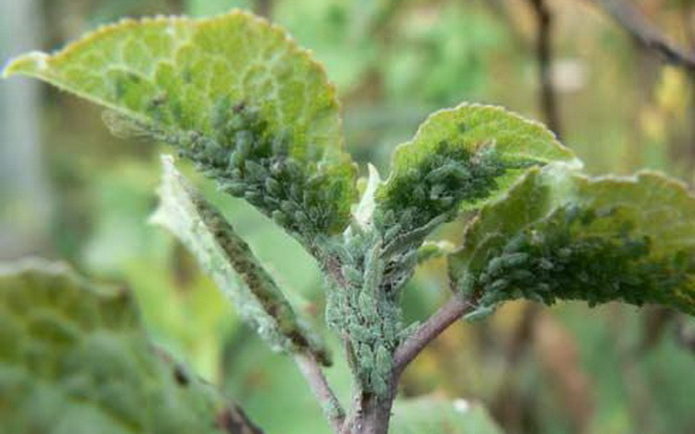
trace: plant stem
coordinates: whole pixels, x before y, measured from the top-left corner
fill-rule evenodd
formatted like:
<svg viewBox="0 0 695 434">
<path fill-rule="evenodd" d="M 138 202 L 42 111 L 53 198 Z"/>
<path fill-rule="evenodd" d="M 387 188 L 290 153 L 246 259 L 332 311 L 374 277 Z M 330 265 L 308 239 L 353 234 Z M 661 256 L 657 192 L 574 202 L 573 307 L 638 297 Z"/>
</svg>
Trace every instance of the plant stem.
<svg viewBox="0 0 695 434">
<path fill-rule="evenodd" d="M 453 295 L 443 306 L 422 324 L 418 328 L 415 332 L 406 339 L 396 350 L 394 354 L 394 377 L 397 379 L 410 362 L 433 340 L 449 326 L 467 312 L 475 308 L 474 304 L 458 295 Z"/>
<path fill-rule="evenodd" d="M 386 434 L 388 430 L 392 407 L 396 392 L 396 385 L 397 379 L 393 376 L 391 382 L 389 396 L 382 397 L 372 394 L 362 392 L 358 392 L 355 396 L 349 419 L 346 420 L 341 434 Z"/>
<path fill-rule="evenodd" d="M 235 404 L 231 404 L 218 413 L 216 424 L 223 432 L 231 434 L 263 434 L 264 432 L 250 420 L 241 407 Z"/>
<path fill-rule="evenodd" d="M 391 410 L 396 393 L 396 388 L 400 375 L 408 364 L 433 340 L 454 322 L 467 312 L 475 307 L 474 303 L 454 295 L 394 351 L 393 370 L 389 387 L 389 395 L 382 397 L 362 392 L 358 392 L 355 396 L 349 418 L 345 422 L 341 434 L 383 434 L 387 433 L 391 414 Z"/>
<path fill-rule="evenodd" d="M 339 433 L 343 424 L 345 415 L 342 406 L 330 387 L 317 360 L 311 353 L 306 352 L 294 354 L 294 358 L 301 372 L 307 381 L 314 395 L 321 405 L 325 415 L 334 432 Z"/>
</svg>

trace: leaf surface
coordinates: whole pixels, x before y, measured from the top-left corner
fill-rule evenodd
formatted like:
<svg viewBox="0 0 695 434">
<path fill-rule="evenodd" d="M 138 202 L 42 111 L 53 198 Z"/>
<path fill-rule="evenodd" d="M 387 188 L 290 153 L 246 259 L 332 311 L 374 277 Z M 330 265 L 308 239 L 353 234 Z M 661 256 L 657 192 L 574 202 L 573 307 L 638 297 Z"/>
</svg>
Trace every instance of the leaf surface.
<svg viewBox="0 0 695 434">
<path fill-rule="evenodd" d="M 450 257 L 450 274 L 459 290 L 479 296 L 481 306 L 491 306 L 503 300 L 526 298 L 551 304 L 557 300 L 586 300 L 591 305 L 616 300 L 638 305 L 656 303 L 673 307 L 691 314 L 695 314 L 695 199 L 684 186 L 657 173 L 641 172 L 630 178 L 607 177 L 589 178 L 559 165 L 541 170 L 535 168 L 503 198 L 484 207 L 475 221 L 467 228 L 463 247 Z"/>
<path fill-rule="evenodd" d="M 61 264 L 33 260 L 17 264 L 0 266 L 0 418 L 3 432 L 99 433 L 199 433 L 224 432 L 216 427 L 216 420 L 228 407 L 211 387 L 186 373 L 169 359 L 156 352 L 143 329 L 131 295 L 124 290 L 97 287 L 78 277 Z"/>
<path fill-rule="evenodd" d="M 51 55 L 35 52 L 16 58 L 4 71 L 5 76 L 20 74 L 35 77 L 113 110 L 109 123 L 117 133 L 148 136 L 175 146 L 228 193 L 245 198 L 294 234 L 332 233 L 341 230 L 349 220 L 351 204 L 356 197 L 354 164 L 344 150 L 339 109 L 333 85 L 328 82 L 322 67 L 279 28 L 262 19 L 241 11 L 207 19 L 171 17 L 123 21 L 97 30 Z M 311 234 L 300 239 L 311 243 Z"/>
</svg>

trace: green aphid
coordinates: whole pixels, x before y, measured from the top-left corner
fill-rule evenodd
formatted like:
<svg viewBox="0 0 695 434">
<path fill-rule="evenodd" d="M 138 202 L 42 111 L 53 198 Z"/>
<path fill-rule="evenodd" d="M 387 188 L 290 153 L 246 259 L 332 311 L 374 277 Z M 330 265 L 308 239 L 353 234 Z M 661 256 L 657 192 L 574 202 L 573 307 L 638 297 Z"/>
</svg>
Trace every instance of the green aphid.
<svg viewBox="0 0 695 434">
<path fill-rule="evenodd" d="M 517 267 L 523 265 L 527 263 L 530 257 L 527 253 L 520 252 L 516 253 L 506 254 L 499 257 L 500 261 L 501 261 L 503 266 L 508 267 Z"/>
<path fill-rule="evenodd" d="M 472 177 L 470 170 L 469 171 L 467 167 L 462 164 L 457 164 L 452 167 L 451 172 L 451 176 L 454 177 L 459 180 L 466 180 Z"/>
<path fill-rule="evenodd" d="M 235 149 L 239 152 L 243 154 L 248 156 L 250 154 L 253 147 L 253 142 L 254 138 L 252 133 L 247 130 L 242 130 L 236 132 L 234 136 Z"/>
<path fill-rule="evenodd" d="M 393 358 L 391 352 L 383 345 L 378 345 L 376 352 L 376 366 L 379 372 L 384 373 L 390 373 L 393 365 Z"/>
<path fill-rule="evenodd" d="M 478 321 L 488 317 L 495 311 L 496 307 L 493 305 L 484 305 L 480 306 L 473 311 L 465 315 L 463 319 L 467 321 Z"/>
<path fill-rule="evenodd" d="M 425 177 L 425 181 L 435 184 L 435 183 L 439 183 L 445 181 L 447 177 L 451 176 L 453 165 L 444 165 L 433 170 L 428 173 Z"/>
<path fill-rule="evenodd" d="M 293 215 L 296 221 L 301 225 L 309 226 L 310 222 L 306 213 L 300 210 L 296 210 Z"/>
<path fill-rule="evenodd" d="M 527 247 L 527 236 L 523 232 L 518 234 L 511 238 L 509 242 L 503 247 L 503 252 L 508 254 L 512 253 L 517 252 Z"/>
<path fill-rule="evenodd" d="M 442 184 L 436 184 L 430 189 L 429 198 L 431 200 L 437 200 L 446 190 L 446 185 Z"/>
<path fill-rule="evenodd" d="M 228 167 L 233 170 L 235 168 L 242 168 L 244 164 L 245 156 L 242 152 L 234 151 L 229 154 L 228 159 L 229 159 L 229 163 Z"/>
<path fill-rule="evenodd" d="M 287 200 L 280 202 L 280 209 L 284 212 L 288 214 L 292 214 L 299 209 L 299 207 L 295 202 Z"/>
<path fill-rule="evenodd" d="M 287 227 L 291 225 L 291 222 L 289 218 L 286 214 L 279 210 L 274 210 L 271 215 L 272 219 L 279 225 L 283 227 Z"/>
<path fill-rule="evenodd" d="M 505 279 L 497 279 L 489 285 L 486 289 L 489 291 L 494 292 L 503 291 L 507 289 L 508 288 L 510 284 L 509 280 Z"/>
<path fill-rule="evenodd" d="M 532 283 L 536 276 L 531 272 L 527 270 L 521 269 L 517 269 L 508 274 L 508 278 L 516 282 Z"/>
<path fill-rule="evenodd" d="M 259 181 L 264 181 L 269 175 L 267 169 L 255 161 L 251 160 L 246 160 L 244 163 L 244 168 L 246 176 L 252 179 Z"/>
<path fill-rule="evenodd" d="M 555 268 L 555 264 L 553 262 L 546 258 L 541 258 L 538 262 L 539 267 L 544 270 L 551 270 Z"/>
<path fill-rule="evenodd" d="M 376 305 L 376 301 L 371 295 L 369 288 L 365 288 L 360 291 L 358 298 L 358 306 L 361 313 L 367 318 L 378 318 L 378 311 Z"/>
<path fill-rule="evenodd" d="M 265 181 L 265 187 L 268 193 L 276 197 L 282 197 L 283 193 L 282 185 L 275 179 L 271 177 L 267 177 Z"/>
<path fill-rule="evenodd" d="M 363 274 L 356 268 L 346 264 L 341 267 L 341 271 L 344 277 L 351 285 L 356 286 L 361 286 L 363 281 Z"/>
<path fill-rule="evenodd" d="M 488 264 L 486 268 L 486 272 L 488 275 L 495 276 L 499 274 L 502 270 L 502 268 L 506 265 L 502 257 L 498 256 L 491 259 Z"/>
<path fill-rule="evenodd" d="M 396 224 L 392 226 L 384 233 L 384 234 L 383 238 L 386 243 L 396 237 L 403 228 L 401 224 Z"/>
<path fill-rule="evenodd" d="M 569 247 L 564 247 L 559 249 L 558 248 L 557 254 L 559 258 L 566 259 L 570 258 L 572 256 L 573 250 Z"/>
<path fill-rule="evenodd" d="M 229 181 L 231 182 L 226 182 L 222 184 L 223 191 L 227 192 L 237 197 L 243 195 L 247 188 L 247 184 L 241 182 L 237 182 Z"/>
<path fill-rule="evenodd" d="M 245 191 L 244 194 L 244 198 L 249 202 L 254 205 L 259 206 L 263 204 L 264 195 L 257 191 Z"/>
</svg>

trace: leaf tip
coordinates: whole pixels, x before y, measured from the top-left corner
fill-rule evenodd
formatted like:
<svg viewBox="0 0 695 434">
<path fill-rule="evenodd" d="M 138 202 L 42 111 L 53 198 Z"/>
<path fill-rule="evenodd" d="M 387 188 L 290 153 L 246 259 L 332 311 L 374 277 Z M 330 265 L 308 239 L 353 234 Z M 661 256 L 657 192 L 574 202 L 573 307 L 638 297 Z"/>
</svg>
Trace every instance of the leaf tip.
<svg viewBox="0 0 695 434">
<path fill-rule="evenodd" d="M 18 74 L 30 74 L 30 73 L 43 71 L 48 69 L 48 60 L 49 56 L 46 53 L 38 51 L 32 51 L 10 60 L 3 70 L 2 73 L 2 78 L 6 78 Z"/>
</svg>

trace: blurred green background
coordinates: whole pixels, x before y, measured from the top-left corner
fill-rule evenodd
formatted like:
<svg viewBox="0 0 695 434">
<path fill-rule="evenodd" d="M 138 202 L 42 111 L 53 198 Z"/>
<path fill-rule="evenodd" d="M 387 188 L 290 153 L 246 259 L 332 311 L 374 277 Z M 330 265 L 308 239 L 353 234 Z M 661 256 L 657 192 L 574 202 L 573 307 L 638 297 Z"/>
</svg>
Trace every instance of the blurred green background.
<svg viewBox="0 0 695 434">
<path fill-rule="evenodd" d="M 0 81 L 0 260 L 31 254 L 66 259 L 82 272 L 100 279 L 126 283 L 135 291 L 151 335 L 208 380 L 219 384 L 271 433 L 319 433 L 327 431 L 319 409 L 290 360 L 270 352 L 243 324 L 186 252 L 167 233 L 146 223 L 153 209 L 159 172 L 157 155 L 168 150 L 142 142 L 118 140 L 107 133 L 97 107 L 27 79 Z M 429 112 L 466 101 L 500 104 L 540 121 L 549 116 L 541 108 L 535 41 L 538 21 L 528 0 L 0 0 L 0 61 L 30 49 L 53 50 L 90 29 L 125 16 L 168 14 L 213 15 L 237 7 L 251 9 L 283 25 L 324 64 L 342 99 L 349 150 L 360 163 L 374 161 L 383 175 L 388 173 L 389 155 L 397 144 L 408 139 Z M 548 309 L 525 303 L 510 303 L 485 322 L 454 325 L 408 369 L 400 389 L 403 396 L 435 395 L 482 402 L 505 431 L 516 433 L 695 433 L 695 321 L 654 306 L 640 309 L 613 304 L 594 309 L 573 302 Z M 628 173 L 643 167 L 666 171 L 690 184 L 695 180 L 695 75 L 682 68 L 665 65 L 657 55 L 640 47 L 604 13 L 585 0 L 547 0 L 553 23 L 551 72 L 563 141 L 582 157 L 591 173 Z M 189 172 L 250 243 L 299 307 L 320 320 L 325 306 L 317 266 L 298 244 L 245 203 L 217 193 L 211 184 Z M 636 2 L 645 15 L 680 46 L 695 50 L 695 2 L 680 0 L 645 0 Z M 404 293 L 405 316 L 410 320 L 425 318 L 446 296 L 445 263 L 434 260 L 421 269 Z M 348 399 L 350 378 L 345 366 L 339 363 L 327 373 L 343 398 Z M 436 236 L 456 241 L 462 236 L 463 220 L 447 225 Z"/>
</svg>

